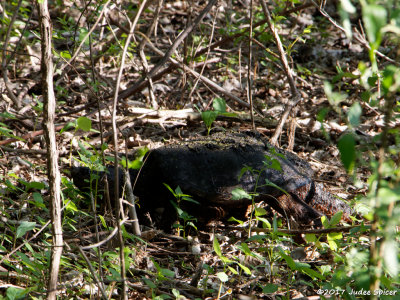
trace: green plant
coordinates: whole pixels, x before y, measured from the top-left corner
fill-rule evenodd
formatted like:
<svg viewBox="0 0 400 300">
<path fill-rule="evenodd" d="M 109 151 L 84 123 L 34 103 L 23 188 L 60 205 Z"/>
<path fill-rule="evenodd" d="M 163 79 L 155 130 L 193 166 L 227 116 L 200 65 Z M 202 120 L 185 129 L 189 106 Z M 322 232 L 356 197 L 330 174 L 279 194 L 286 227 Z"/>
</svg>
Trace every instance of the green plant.
<svg viewBox="0 0 400 300">
<path fill-rule="evenodd" d="M 213 242 L 213 246 L 215 253 L 216 253 L 223 264 L 225 271 L 225 272 L 219 272 L 220 276 L 217 276 L 221 279 L 225 279 L 226 273 L 226 268 L 231 272 L 234 274 L 238 274 L 238 271 L 234 268 L 231 266 L 234 264 L 240 267 L 246 274 L 251 275 L 251 273 L 250 269 L 241 263 L 240 263 L 238 259 L 236 258 L 233 260 L 228 258 L 222 254 L 221 248 L 219 243 L 216 237 L 215 236 Z M 220 280 L 222 285 L 222 282 L 226 282 L 224 280 Z M 221 274 L 224 273 L 225 275 Z"/>
<path fill-rule="evenodd" d="M 267 224 L 270 222 L 260 217 L 266 214 L 265 209 L 261 208 L 255 208 L 254 198 L 258 196 L 257 189 L 264 186 L 272 186 L 280 190 L 284 193 L 288 193 L 267 179 L 265 179 L 265 183 L 261 184 L 259 182 L 261 176 L 264 171 L 263 169 L 257 170 L 249 166 L 246 166 L 241 169 L 238 179 L 240 181 L 243 176 L 247 173 L 251 173 L 251 176 L 255 178 L 254 190 L 250 193 L 239 187 L 232 190 L 232 200 L 248 199 L 252 200 L 251 211 L 249 218 L 249 223 L 248 234 L 250 238 L 253 216 L 253 212 L 258 220 Z M 264 156 L 265 160 L 263 162 L 266 168 L 273 169 L 281 172 L 282 170 L 280 163 L 277 159 L 267 155 Z M 271 151 L 273 155 L 283 158 L 282 154 L 276 152 L 274 148 L 272 148 Z"/>
<path fill-rule="evenodd" d="M 349 297 L 358 291 L 364 291 L 372 298 L 377 299 L 379 291 L 399 291 L 399 281 L 400 265 L 398 244 L 400 239 L 399 233 L 393 229 L 399 225 L 400 213 L 398 206 L 400 198 L 400 177 L 398 160 L 394 158 L 400 154 L 399 143 L 400 134 L 398 128 L 393 127 L 390 123 L 398 118 L 397 114 L 400 110 L 399 102 L 396 98 L 400 91 L 400 68 L 393 63 L 382 64 L 377 60 L 377 51 L 384 40 L 387 47 L 397 47 L 400 34 L 399 9 L 393 9 L 390 2 L 378 1 L 362 1 L 358 1 L 362 8 L 361 12 L 369 47 L 369 62 L 359 62 L 358 66 L 359 76 L 355 77 L 338 69 L 338 75 L 334 77 L 332 83 L 337 85 L 340 80 L 348 78 L 357 79 L 363 90 L 360 100 L 355 101 L 347 112 L 343 112 L 340 105 L 349 96 L 341 92 L 334 91 L 335 87 L 329 83 L 325 83 L 326 94 L 334 111 L 338 113 L 342 119 L 346 119 L 349 129 L 339 140 L 338 145 L 342 162 L 348 173 L 353 176 L 356 185 L 358 184 L 355 174 L 359 166 L 367 166 L 370 173 L 368 182 L 369 190 L 368 195 L 357 197 L 359 201 L 371 208 L 368 212 L 364 212 L 364 217 L 371 221 L 372 225 L 369 237 L 358 236 L 363 242 L 350 246 L 342 257 L 343 265 L 336 269 L 329 285 L 333 288 L 347 286 L 343 294 Z M 381 133 L 368 142 L 359 139 L 356 132 L 361 120 L 365 105 L 372 108 L 383 117 L 384 122 Z M 350 16 L 356 13 L 356 7 L 349 1 L 342 0 L 340 11 L 347 36 L 352 38 L 352 32 Z M 328 240 L 331 249 L 335 247 L 332 239 Z M 345 274 L 352 274 L 349 276 L 341 277 Z"/>
<path fill-rule="evenodd" d="M 179 234 L 179 230 L 180 231 L 184 232 L 183 233 L 185 237 L 187 232 L 188 227 L 195 228 L 193 229 L 197 230 L 197 228 L 193 222 L 198 220 L 197 219 L 189 214 L 181 208 L 182 204 L 182 201 L 185 201 L 193 203 L 198 205 L 201 204 L 197 201 L 191 198 L 190 195 L 184 194 L 179 186 L 174 190 L 167 184 L 164 183 L 164 184 L 168 190 L 172 193 L 175 199 L 175 201 L 171 201 L 171 203 L 175 208 L 177 213 L 177 217 L 181 220 L 183 221 L 183 225 L 179 224 L 174 224 L 174 227 L 176 227 Z"/>
<path fill-rule="evenodd" d="M 222 115 L 230 117 L 236 116 L 236 114 L 234 113 L 230 113 L 226 112 L 226 103 L 224 99 L 220 98 L 214 98 L 213 102 L 213 106 L 214 110 L 208 110 L 200 113 L 203 121 L 206 126 L 207 130 L 207 134 L 209 135 L 212 128 L 213 123 L 219 115 Z"/>
<path fill-rule="evenodd" d="M 161 296 L 156 296 L 155 294 L 155 290 L 156 290 L 159 283 L 175 277 L 175 272 L 170 270 L 166 268 L 162 268 L 154 259 L 151 259 L 152 263 L 153 263 L 155 268 L 156 268 L 155 279 L 151 280 L 145 277 L 142 277 L 142 279 L 147 286 L 151 289 L 153 297 L 153 299 L 165 299 L 165 297 Z"/>
<path fill-rule="evenodd" d="M 0 122 L 0 137 L 5 136 L 3 137 L 11 138 L 22 141 L 24 141 L 24 139 L 13 134 L 13 130 L 9 129 L 9 126 L 6 124 L 2 122 Z M 12 113 L 5 111 L 0 113 L 0 117 L 1 119 L 10 120 L 17 119 Z"/>
</svg>

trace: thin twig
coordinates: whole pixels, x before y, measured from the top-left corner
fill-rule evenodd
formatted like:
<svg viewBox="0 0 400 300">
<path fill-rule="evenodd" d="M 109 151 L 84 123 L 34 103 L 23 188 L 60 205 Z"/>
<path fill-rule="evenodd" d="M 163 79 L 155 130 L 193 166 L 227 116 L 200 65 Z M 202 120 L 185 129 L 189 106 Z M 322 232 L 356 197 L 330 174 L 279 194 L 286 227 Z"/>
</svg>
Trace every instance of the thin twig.
<svg viewBox="0 0 400 300">
<path fill-rule="evenodd" d="M 249 28 L 244 29 L 246 30 L 241 30 L 238 32 L 214 43 L 198 51 L 197 55 L 196 53 L 196 57 L 197 57 L 205 53 L 210 50 L 214 49 L 222 45 L 224 45 L 235 40 L 235 39 L 240 37 L 244 35 L 249 29 Z M 282 12 L 281 16 L 287 16 L 291 14 L 302 10 L 311 6 L 312 6 L 312 3 L 306 3 L 299 6 L 293 8 L 289 10 Z M 265 19 L 254 24 L 253 28 L 256 28 L 265 24 L 268 21 Z"/>
<path fill-rule="evenodd" d="M 310 1 L 320 12 L 325 18 L 327 18 L 330 23 L 335 27 L 344 32 L 346 32 L 346 30 L 335 21 L 323 8 L 314 1 L 310 0 Z M 364 37 L 362 34 L 361 34 L 355 29 L 354 39 L 357 41 L 368 50 L 372 50 L 368 42 Z M 398 66 L 400 66 L 400 62 L 396 61 L 377 50 L 374 50 L 374 54 L 375 54 L 381 57 L 389 62 Z"/>
<path fill-rule="evenodd" d="M 255 130 L 254 113 L 253 109 L 252 88 L 253 87 L 252 80 L 252 75 L 251 71 L 252 67 L 252 46 L 253 24 L 253 0 L 251 0 L 250 3 L 250 25 L 249 29 L 248 48 L 248 65 L 247 72 L 248 70 L 247 87 L 248 91 L 247 92 L 248 100 L 250 107 L 250 113 L 251 117 L 252 129 Z"/>
<path fill-rule="evenodd" d="M 82 248 L 83 247 L 77 246 L 78 249 L 80 253 L 86 262 L 87 266 L 88 266 L 93 278 L 95 281 L 101 292 L 103 300 L 104 299 L 108 299 L 108 297 L 104 289 L 103 283 L 98 278 L 90 261 L 84 252 Z"/>
<path fill-rule="evenodd" d="M 94 244 L 86 246 L 81 247 L 83 250 L 87 250 L 97 248 L 103 245 L 109 241 L 114 237 L 118 230 L 118 227 L 115 227 L 113 230 L 107 237 L 100 241 Z M 124 219 L 119 222 L 120 226 L 121 226 L 129 219 L 125 218 L 127 219 Z"/>
<path fill-rule="evenodd" d="M 28 140 L 33 138 L 44 133 L 44 129 L 28 133 L 22 136 L 23 137 L 12 138 L 5 140 L 0 141 L 0 145 L 6 145 L 15 142 L 19 141 Z M 55 130 L 58 131 L 62 129 L 65 125 L 62 125 L 55 127 Z"/>
<path fill-rule="evenodd" d="M 148 66 L 146 55 L 145 57 L 144 49 L 148 39 L 144 38 L 141 42 L 139 46 L 139 54 L 142 61 L 143 68 L 148 82 L 148 87 L 150 100 L 151 104 L 154 109 L 158 109 L 158 104 L 155 98 L 153 87 L 153 83 L 152 78 L 148 76 L 149 68 L 149 64 Z M 147 31 L 146 36 L 149 37 L 154 30 L 155 27 L 158 19 L 161 8 L 161 7 L 163 0 L 160 0 L 153 18 L 152 22 L 149 27 Z"/>
<path fill-rule="evenodd" d="M 112 113 L 112 124 L 113 134 L 114 154 L 114 192 L 116 204 L 115 211 L 115 216 L 118 221 L 119 219 L 121 207 L 119 199 L 119 170 L 118 166 L 119 162 L 118 153 L 118 145 L 117 134 L 116 117 L 118 97 L 120 85 L 121 80 L 125 64 L 125 60 L 127 55 L 128 48 L 130 44 L 130 40 L 132 39 L 136 25 L 143 10 L 146 4 L 147 0 L 144 0 L 141 4 L 130 27 L 130 31 L 125 42 L 125 44 L 122 55 L 121 62 L 116 82 L 115 91 L 113 102 Z M 125 266 L 124 245 L 124 241 L 122 236 L 122 232 L 120 222 L 117 222 L 119 244 L 120 248 L 119 250 L 120 258 L 120 268 L 122 283 L 122 299 L 127 299 L 127 290 L 126 281 Z"/>
<path fill-rule="evenodd" d="M 288 79 L 292 95 L 292 100 L 286 105 L 284 113 L 282 115 L 278 125 L 270 141 L 273 145 L 277 146 L 277 142 L 287 118 L 292 110 L 302 98 L 300 93 L 298 92 L 295 81 L 293 77 L 293 72 L 290 67 L 287 60 L 279 35 L 272 21 L 270 12 L 265 2 L 265 0 L 261 0 L 262 7 L 269 27 L 274 37 L 280 56 L 281 61 Z M 295 126 L 292 125 L 296 123 L 291 123 L 291 131 L 290 135 L 294 138 L 289 139 L 289 145 L 288 149 L 293 149 L 294 139 Z M 293 115 L 292 118 L 296 118 Z"/>
<path fill-rule="evenodd" d="M 13 15 L 7 30 L 6 37 L 4 42 L 4 46 L 2 54 L 2 70 L 4 83 L 9 96 L 14 103 L 17 107 L 18 109 L 21 108 L 21 103 L 19 99 L 15 96 L 10 86 L 10 82 L 8 76 L 8 72 L 7 65 L 8 61 L 6 56 L 6 52 L 7 46 L 9 42 L 10 37 L 12 28 L 17 16 L 23 0 L 19 0 L 19 1 Z"/>
<path fill-rule="evenodd" d="M 90 198 L 92 206 L 93 217 L 94 217 L 96 240 L 98 242 L 100 241 L 98 221 L 98 217 L 96 207 L 96 202 L 91 188 L 90 193 Z M 94 91 L 97 100 L 98 114 L 99 123 L 100 131 L 100 137 L 101 145 L 104 145 L 103 122 L 100 107 L 100 98 L 99 94 L 97 90 Z M 89 57 L 91 65 L 91 69 L 92 81 L 96 83 L 95 68 L 93 53 L 93 48 L 92 37 L 90 34 L 89 39 L 89 52 L 90 56 Z M 99 275 L 102 281 L 104 280 L 104 275 L 102 265 L 103 267 L 102 249 L 98 247 L 98 251 L 96 252 L 98 263 L 98 269 Z M 108 205 L 110 211 L 112 211 L 111 207 L 111 203 L 109 193 L 105 193 L 106 202 Z M 105 156 L 104 149 L 105 148 L 101 147 L 101 158 L 104 166 L 106 162 Z M 104 176 L 104 185 L 108 192 L 108 185 L 107 176 Z M 117 222 L 113 218 L 114 224 Z M 102 289 L 105 287 L 101 286 L 100 288 Z M 70 157 L 72 158 L 72 154 Z"/>
<path fill-rule="evenodd" d="M 251 108 L 249 104 L 233 94 L 228 91 L 216 83 L 208 78 L 200 74 L 189 67 L 182 62 L 179 62 L 171 57 L 169 59 L 172 64 L 176 67 L 180 68 L 192 74 L 194 77 L 199 78 L 207 85 L 218 92 L 219 92 L 243 106 L 247 108 Z M 124 98 L 137 92 L 141 88 L 135 85 L 121 93 L 119 97 Z M 147 46 L 151 48 L 155 52 L 160 55 L 163 55 L 163 52 L 157 48 L 151 43 L 148 43 Z M 124 94 L 126 91 L 127 93 L 129 89 L 129 94 Z"/>
<path fill-rule="evenodd" d="M 23 247 L 30 244 L 30 242 L 37 238 L 43 231 L 43 230 L 47 228 L 51 221 L 50 220 L 44 224 L 38 231 L 27 240 L 22 243 L 18 246 L 9 252 L 4 256 L 0 259 L 0 265 L 3 261 L 7 260 L 8 261 L 11 256 Z"/>
<path fill-rule="evenodd" d="M 87 39 L 92 33 L 97 26 L 100 21 L 103 17 L 104 14 L 107 9 L 108 5 L 109 4 L 111 0 L 108 0 L 104 5 L 103 3 L 103 7 L 99 15 L 96 20 L 96 21 L 88 32 L 83 38 L 81 42 L 77 48 L 74 54 L 69 61 L 61 66 L 60 66 L 59 70 L 63 71 L 64 74 L 65 72 L 64 70 L 66 66 L 71 65 L 78 55 L 80 50 L 85 43 Z M 62 75 L 61 78 L 63 77 Z"/>
<path fill-rule="evenodd" d="M 152 78 L 163 68 L 174 52 L 177 48 L 191 31 L 197 26 L 212 7 L 218 0 L 210 0 L 208 4 L 190 26 L 189 26 L 179 34 L 168 50 L 163 56 L 163 57 L 157 65 L 152 68 L 146 76 L 141 77 L 133 86 L 123 91 L 119 96 L 120 99 L 123 99 L 131 95 L 132 95 L 132 91 L 136 91 L 138 87 L 144 82 L 146 78 Z"/>
<path fill-rule="evenodd" d="M 210 46 L 214 38 L 214 35 L 216 20 L 218 14 L 217 11 L 214 15 L 209 42 L 209 44 Z M 199 73 L 201 75 L 203 75 L 205 68 L 207 65 L 208 58 L 211 50 L 209 47 L 204 60 L 204 63 Z M 191 99 L 194 92 L 195 91 L 199 81 L 200 81 L 200 77 L 197 77 L 189 94 L 188 99 L 189 100 Z"/>
</svg>

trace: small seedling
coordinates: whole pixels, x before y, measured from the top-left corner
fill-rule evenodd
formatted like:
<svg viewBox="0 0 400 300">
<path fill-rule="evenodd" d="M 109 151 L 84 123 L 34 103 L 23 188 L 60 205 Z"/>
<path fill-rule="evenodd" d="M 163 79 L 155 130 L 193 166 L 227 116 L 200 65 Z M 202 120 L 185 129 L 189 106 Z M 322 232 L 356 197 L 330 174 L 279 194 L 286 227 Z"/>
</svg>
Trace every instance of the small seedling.
<svg viewBox="0 0 400 300">
<path fill-rule="evenodd" d="M 197 204 L 201 204 L 199 202 L 193 199 L 192 199 L 190 195 L 184 194 L 179 186 L 174 190 L 167 184 L 165 182 L 164 184 L 167 188 L 173 195 L 175 199 L 175 201 L 171 201 L 172 204 L 175 208 L 177 213 L 177 217 L 183 221 L 183 226 L 178 224 L 179 225 L 175 225 L 178 230 L 178 233 L 181 229 L 183 232 L 184 236 L 186 235 L 186 231 L 188 227 L 191 227 L 197 230 L 197 228 L 193 222 L 198 220 L 197 219 L 189 214 L 181 208 L 182 201 L 186 201 Z"/>
<path fill-rule="evenodd" d="M 225 115 L 223 116 L 233 117 L 237 115 L 234 113 L 230 113 L 226 112 L 226 103 L 224 99 L 220 98 L 214 98 L 213 102 L 213 106 L 214 110 L 209 110 L 202 112 L 201 111 L 201 116 L 205 125 L 206 125 L 207 130 L 207 134 L 209 135 L 212 128 L 213 123 L 219 115 Z"/>
</svg>

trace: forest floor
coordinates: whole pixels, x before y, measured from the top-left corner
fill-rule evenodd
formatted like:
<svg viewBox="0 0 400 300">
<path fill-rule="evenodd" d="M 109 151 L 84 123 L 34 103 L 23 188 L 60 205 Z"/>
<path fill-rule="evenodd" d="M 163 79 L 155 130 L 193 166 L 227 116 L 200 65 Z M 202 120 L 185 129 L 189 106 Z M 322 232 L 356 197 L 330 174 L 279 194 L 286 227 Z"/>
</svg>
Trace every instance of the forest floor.
<svg viewBox="0 0 400 300">
<path fill-rule="evenodd" d="M 331 249 L 324 234 L 317 234 L 317 240 L 313 240 L 314 231 L 290 232 L 285 218 L 270 212 L 249 237 L 247 223 L 215 223 L 195 236 L 180 236 L 153 229 L 138 237 L 124 231 L 129 299 L 171 298 L 182 299 L 292 299 L 297 298 L 318 299 L 327 279 L 340 265 L 341 249 Z M 186 61 L 188 66 L 219 85 L 226 91 L 225 95 L 191 74 L 168 63 L 163 64 L 164 74 L 152 80 L 152 91 L 146 86 L 127 97 L 118 100 L 117 123 L 119 130 L 118 152 L 124 157 L 126 148 L 131 159 L 140 147 L 155 148 L 172 142 L 207 134 L 207 127 L 200 112 L 216 110 L 215 99 L 224 99 L 227 112 L 236 114 L 227 117 L 220 114 L 208 129 L 241 131 L 252 129 L 249 109 L 233 99 L 237 97 L 247 103 L 248 53 L 248 8 L 243 1 L 235 1 L 235 8 L 222 1 L 221 5 L 212 9 L 174 54 L 174 59 Z M 334 25 L 312 5 L 288 14 L 289 7 L 279 12 L 285 19 L 279 22 L 278 29 L 302 99 L 297 105 L 295 141 L 293 152 L 310 163 L 315 173 L 315 180 L 323 183 L 329 191 L 348 201 L 367 192 L 370 173 L 367 168 L 359 167 L 351 177 L 343 167 L 337 145 L 340 138 L 349 131 L 347 116 L 354 103 L 361 103 L 362 113 L 359 125 L 355 131 L 361 144 L 373 143 L 383 126 L 383 114 L 360 100 L 364 91 L 359 82 L 359 62 L 368 60 L 368 51 L 357 42 L 350 42 L 342 31 Z M 97 243 L 92 211 L 78 206 L 81 198 L 68 177 L 69 165 L 100 161 L 101 138 L 108 146 L 104 154 L 110 158 L 113 152 L 111 115 L 112 97 L 119 66 L 121 50 L 109 31 L 97 32 L 97 38 L 84 43 L 73 66 L 60 71 L 72 48 L 73 33 L 80 38 L 87 32 L 85 21 L 91 16 L 79 12 L 68 0 L 63 6 L 50 8 L 56 34 L 54 44 L 56 72 L 54 79 L 58 107 L 55 118 L 65 205 L 63 226 L 65 243 L 60 279 L 62 297 L 90 298 L 99 293 L 91 271 L 75 247 Z M 19 55 L 9 64 L 15 66 L 9 73 L 14 92 L 22 103 L 18 109 L 6 95 L 4 83 L 0 83 L 3 99 L 0 104 L 2 133 L 0 158 L 2 195 L 1 217 L 4 223 L 1 247 L 0 281 L 7 287 L 24 288 L 30 297 L 41 297 L 47 269 L 46 261 L 50 242 L 50 228 L 44 226 L 49 219 L 45 148 L 41 121 L 43 109 L 40 85 L 39 40 L 30 33 L 25 46 L 31 56 Z M 255 110 L 255 129 L 268 138 L 272 136 L 282 114 L 293 95 L 271 33 L 265 23 L 254 27 L 252 50 L 252 94 Z M 157 36 L 151 31 L 150 42 L 165 53 L 177 36 L 204 9 L 204 0 L 191 6 L 185 1 L 168 1 L 163 5 L 157 18 Z M 118 285 L 119 264 L 115 241 L 111 240 L 96 250 L 84 250 L 96 271 L 109 292 Z M 121 83 L 121 93 L 133 86 L 144 73 L 137 40 L 130 50 Z M 124 14 L 114 11 L 107 16 L 107 21 L 120 39 L 126 23 Z M 109 214 L 104 214 L 96 221 L 100 241 L 111 232 L 112 222 Z M 155 7 L 151 6 L 141 16 L 138 30 L 144 33 L 154 19 Z M 162 58 L 153 48 L 145 47 L 144 52 L 150 71 Z M 336 104 L 327 98 L 325 82 L 331 82 L 334 92 L 346 93 L 346 97 Z M 287 148 L 290 118 L 278 140 L 279 147 Z M 342 248 L 357 240 L 353 234 L 343 230 Z M 254 16 L 254 23 L 265 20 L 259 7 Z M 339 21 L 335 6 L 325 8 Z M 89 64 L 89 42 L 93 48 L 93 65 Z M 91 120 L 90 131 L 82 130 L 87 119 Z M 0 293 L 10 295 L 2 287 Z M 43 227 L 41 234 L 35 235 Z"/>
</svg>

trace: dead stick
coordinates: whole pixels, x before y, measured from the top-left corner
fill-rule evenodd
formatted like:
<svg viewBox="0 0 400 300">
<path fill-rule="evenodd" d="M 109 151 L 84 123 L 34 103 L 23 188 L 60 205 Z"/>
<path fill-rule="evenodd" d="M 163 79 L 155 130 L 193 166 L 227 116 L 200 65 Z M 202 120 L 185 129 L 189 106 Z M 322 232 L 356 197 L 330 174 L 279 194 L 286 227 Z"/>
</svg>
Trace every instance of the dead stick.
<svg viewBox="0 0 400 300">
<path fill-rule="evenodd" d="M 120 93 L 119 99 L 123 99 L 128 97 L 132 95 L 132 91 L 137 90 L 138 86 L 139 86 L 144 82 L 146 78 L 153 78 L 161 69 L 165 65 L 172 55 L 177 48 L 188 35 L 200 22 L 209 11 L 214 4 L 215 4 L 217 0 L 210 0 L 208 4 L 194 21 L 192 25 L 191 23 L 184 31 L 183 30 L 175 40 L 168 50 L 164 55 L 160 62 L 154 67 L 149 72 L 146 76 L 141 77 L 136 84 Z"/>
<path fill-rule="evenodd" d="M 11 138 L 6 140 L 0 141 L 0 146 L 2 145 L 6 145 L 14 142 L 19 141 L 22 139 L 24 140 L 28 140 L 40 135 L 41 135 L 45 132 L 43 130 L 39 130 L 37 131 L 31 132 L 22 136 L 23 137 L 17 138 Z M 58 131 L 64 128 L 65 124 L 63 125 L 62 125 L 55 127 L 55 130 Z"/>
<path fill-rule="evenodd" d="M 270 12 L 264 0 L 261 1 L 261 2 L 265 17 L 266 17 L 268 25 L 274 37 L 277 46 L 279 51 L 281 61 L 288 79 L 292 95 L 292 100 L 286 105 L 285 110 L 281 117 L 279 124 L 275 131 L 273 136 L 270 141 L 273 145 L 277 146 L 277 141 L 282 131 L 284 123 L 292 110 L 297 104 L 301 99 L 301 95 L 298 91 L 293 77 L 293 72 L 289 66 L 279 35 L 272 21 Z M 294 137 L 295 123 L 292 122 L 291 126 L 291 130 L 289 142 L 289 150 L 293 149 L 294 141 Z"/>
</svg>

